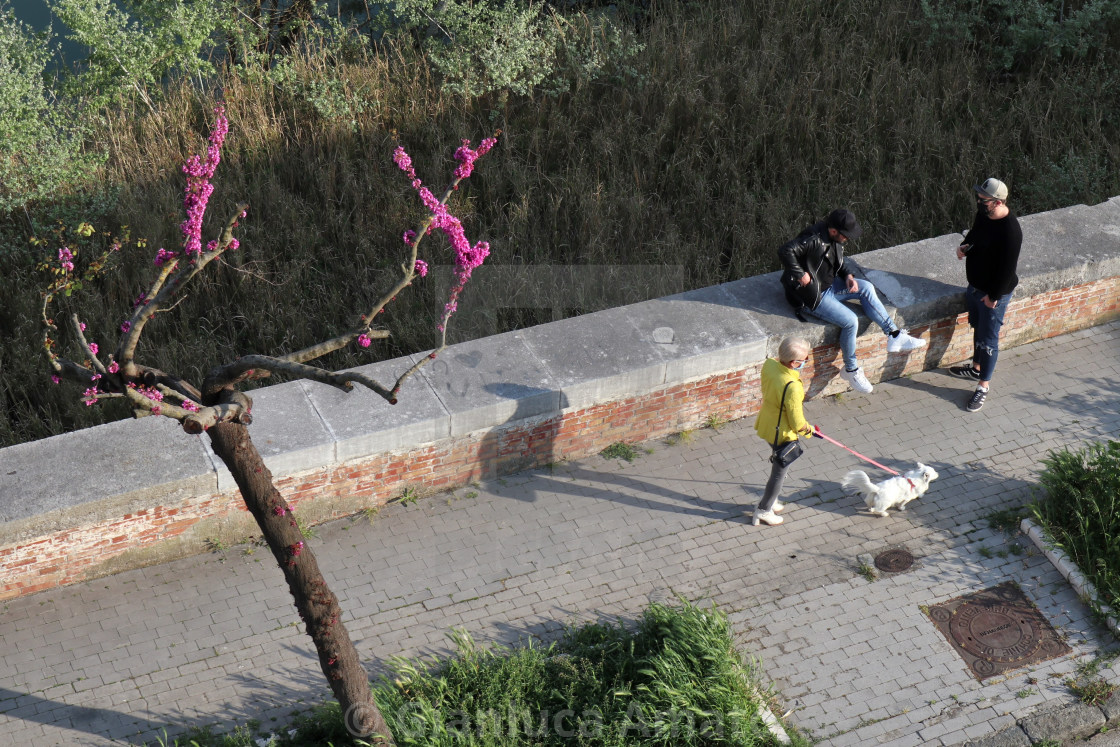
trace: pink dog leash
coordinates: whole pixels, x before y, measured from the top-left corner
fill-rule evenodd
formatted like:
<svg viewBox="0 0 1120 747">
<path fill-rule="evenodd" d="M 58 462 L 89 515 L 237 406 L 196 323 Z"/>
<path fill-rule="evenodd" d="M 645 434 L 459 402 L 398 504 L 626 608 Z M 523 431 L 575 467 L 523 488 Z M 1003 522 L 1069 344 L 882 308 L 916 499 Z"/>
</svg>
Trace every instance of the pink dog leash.
<svg viewBox="0 0 1120 747">
<path fill-rule="evenodd" d="M 836 440 L 826 435 L 816 426 L 813 436 L 819 437 L 844 449 L 859 458 L 895 476 L 901 476 L 899 472 L 877 462 L 859 453 Z M 915 488 L 913 481 L 908 478 L 906 478 L 911 487 Z"/>
</svg>

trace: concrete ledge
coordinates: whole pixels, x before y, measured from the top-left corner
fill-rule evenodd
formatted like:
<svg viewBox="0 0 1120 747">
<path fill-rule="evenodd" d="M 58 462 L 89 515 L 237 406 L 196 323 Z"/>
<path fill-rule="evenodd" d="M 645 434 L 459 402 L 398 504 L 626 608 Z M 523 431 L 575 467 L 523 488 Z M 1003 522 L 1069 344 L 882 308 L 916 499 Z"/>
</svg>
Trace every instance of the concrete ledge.
<svg viewBox="0 0 1120 747">
<path fill-rule="evenodd" d="M 401 448 L 406 445 L 432 442 L 449 436 L 451 417 L 425 378 L 412 376 L 403 384 L 397 405 L 390 405 L 379 395 L 363 387 L 357 387 L 350 393 L 304 380 L 298 383 L 308 397 L 314 410 L 334 440 L 336 463 L 342 463 L 369 455 Z M 415 363 L 415 356 L 372 364 L 355 369 L 390 387 L 396 379 Z M 254 443 L 258 436 L 253 432 Z"/>
<path fill-rule="evenodd" d="M 348 393 L 307 381 L 292 382 L 254 391 L 253 439 L 286 496 L 324 519 L 353 507 L 382 504 L 405 486 L 424 492 L 462 484 L 480 477 L 595 452 L 616 440 L 634 442 L 701 425 L 707 416 L 743 417 L 756 411 L 758 370 L 786 335 L 799 334 L 814 346 L 805 372 L 811 397 L 848 389 L 839 376 L 838 328 L 796 320 L 785 301 L 775 272 L 454 345 L 405 383 L 395 407 L 364 388 Z M 200 546 L 199 527 L 245 525 L 232 478 L 209 449 L 208 439 L 186 436 L 172 420 L 151 418 L 116 423 L 0 450 L 0 599 L 79 579 L 84 574 L 120 570 L 125 554 L 177 536 L 185 548 Z M 1005 323 L 1004 348 L 1108 321 L 1120 315 L 1120 197 L 1095 206 L 1078 206 L 1022 218 L 1025 238 L 1020 265 L 1020 284 Z M 857 255 L 852 260 L 857 274 L 875 284 L 894 319 L 931 343 L 921 353 L 887 355 L 883 333 L 863 319 L 857 354 L 873 383 L 961 360 L 971 353 L 971 337 L 963 312 L 964 265 L 954 257 L 959 235 L 953 234 Z M 388 386 L 425 353 L 360 368 Z"/>
<path fill-rule="evenodd" d="M 159 417 L 120 421 L 0 450 L 0 547 L 25 541 L 49 533 L 129 514 L 179 495 L 209 494 L 217 491 L 218 479 L 200 437 L 186 435 L 175 421 Z"/>
</svg>

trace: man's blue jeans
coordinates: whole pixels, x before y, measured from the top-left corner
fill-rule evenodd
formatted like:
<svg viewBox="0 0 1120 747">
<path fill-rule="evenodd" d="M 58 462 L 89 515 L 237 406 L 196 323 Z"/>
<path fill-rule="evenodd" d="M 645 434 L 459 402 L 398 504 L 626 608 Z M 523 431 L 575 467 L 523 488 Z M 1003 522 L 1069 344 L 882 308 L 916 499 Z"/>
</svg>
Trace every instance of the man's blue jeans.
<svg viewBox="0 0 1120 747">
<path fill-rule="evenodd" d="M 974 348 L 973 363 L 980 366 L 980 381 L 990 381 L 994 373 L 999 351 L 999 337 L 1005 315 L 1012 293 L 999 297 L 996 308 L 990 309 L 983 302 L 984 292 L 970 285 L 966 289 L 966 298 L 969 324 L 973 329 Z"/>
<path fill-rule="evenodd" d="M 845 366 L 849 371 L 859 367 L 855 353 L 858 328 L 858 318 L 854 309 L 844 302 L 858 299 L 865 314 L 887 334 L 892 333 L 896 328 L 879 299 L 872 283 L 864 279 L 857 279 L 859 289 L 857 293 L 848 292 L 844 279 L 837 277 L 830 288 L 826 289 L 818 306 L 808 312 L 822 321 L 840 326 L 840 345 Z"/>
</svg>

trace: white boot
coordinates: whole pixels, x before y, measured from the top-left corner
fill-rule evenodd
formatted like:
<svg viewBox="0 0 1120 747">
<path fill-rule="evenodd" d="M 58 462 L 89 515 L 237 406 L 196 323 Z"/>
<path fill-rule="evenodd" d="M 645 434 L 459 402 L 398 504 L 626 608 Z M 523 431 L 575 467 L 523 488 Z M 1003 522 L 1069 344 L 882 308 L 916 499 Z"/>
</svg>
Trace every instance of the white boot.
<svg viewBox="0 0 1120 747">
<path fill-rule="evenodd" d="M 777 525 L 783 523 L 783 518 L 772 511 L 774 510 L 764 511 L 760 511 L 756 508 L 752 521 L 752 525 L 757 526 L 761 523 L 764 523 L 768 525 Z"/>
<path fill-rule="evenodd" d="M 783 503 L 779 501 L 775 501 L 775 502 L 771 508 L 771 511 L 775 513 L 779 513 L 783 511 L 787 507 Z"/>
</svg>

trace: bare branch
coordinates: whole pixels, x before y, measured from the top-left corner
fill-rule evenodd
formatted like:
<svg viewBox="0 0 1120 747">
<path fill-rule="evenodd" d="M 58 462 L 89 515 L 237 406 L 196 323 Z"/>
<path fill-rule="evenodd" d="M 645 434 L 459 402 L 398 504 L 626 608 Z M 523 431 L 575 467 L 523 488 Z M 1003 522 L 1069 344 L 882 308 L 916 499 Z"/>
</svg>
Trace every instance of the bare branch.
<svg viewBox="0 0 1120 747">
<path fill-rule="evenodd" d="M 104 375 L 107 371 L 86 339 L 84 333 L 84 326 L 75 312 L 71 317 L 71 320 L 74 331 L 84 352 L 89 356 L 97 372 Z"/>
<path fill-rule="evenodd" d="M 397 395 L 406 379 L 413 375 L 432 360 L 436 359 L 439 354 L 447 347 L 445 343 L 438 348 L 420 360 L 402 374 L 395 383 L 391 392 L 393 399 L 389 400 L 391 404 L 395 404 Z"/>
<path fill-rule="evenodd" d="M 229 248 L 233 239 L 233 229 L 242 215 L 248 208 L 248 203 L 239 203 L 227 223 L 215 248 L 200 255 L 196 260 L 183 264 L 179 258 L 169 260 L 152 287 L 134 312 L 129 322 L 129 329 L 119 347 L 118 360 L 128 376 L 135 376 L 134 354 L 143 329 L 147 322 L 179 293 L 183 287 L 211 261 L 219 256 Z"/>
<path fill-rule="evenodd" d="M 371 330 L 367 328 L 361 328 L 301 350 L 279 357 L 278 360 L 300 363 L 315 359 L 344 347 L 364 333 L 371 339 L 386 339 L 391 336 L 389 330 Z"/>
<path fill-rule="evenodd" d="M 214 368 L 208 373 L 203 385 L 203 397 L 211 396 L 231 386 L 253 372 L 263 370 L 275 373 L 284 373 L 296 378 L 311 380 L 332 386 L 346 392 L 352 391 L 355 382 L 372 390 L 395 405 L 395 394 L 375 380 L 363 374 L 353 371 L 333 372 L 296 362 L 262 355 L 244 356 L 229 364 Z"/>
</svg>

